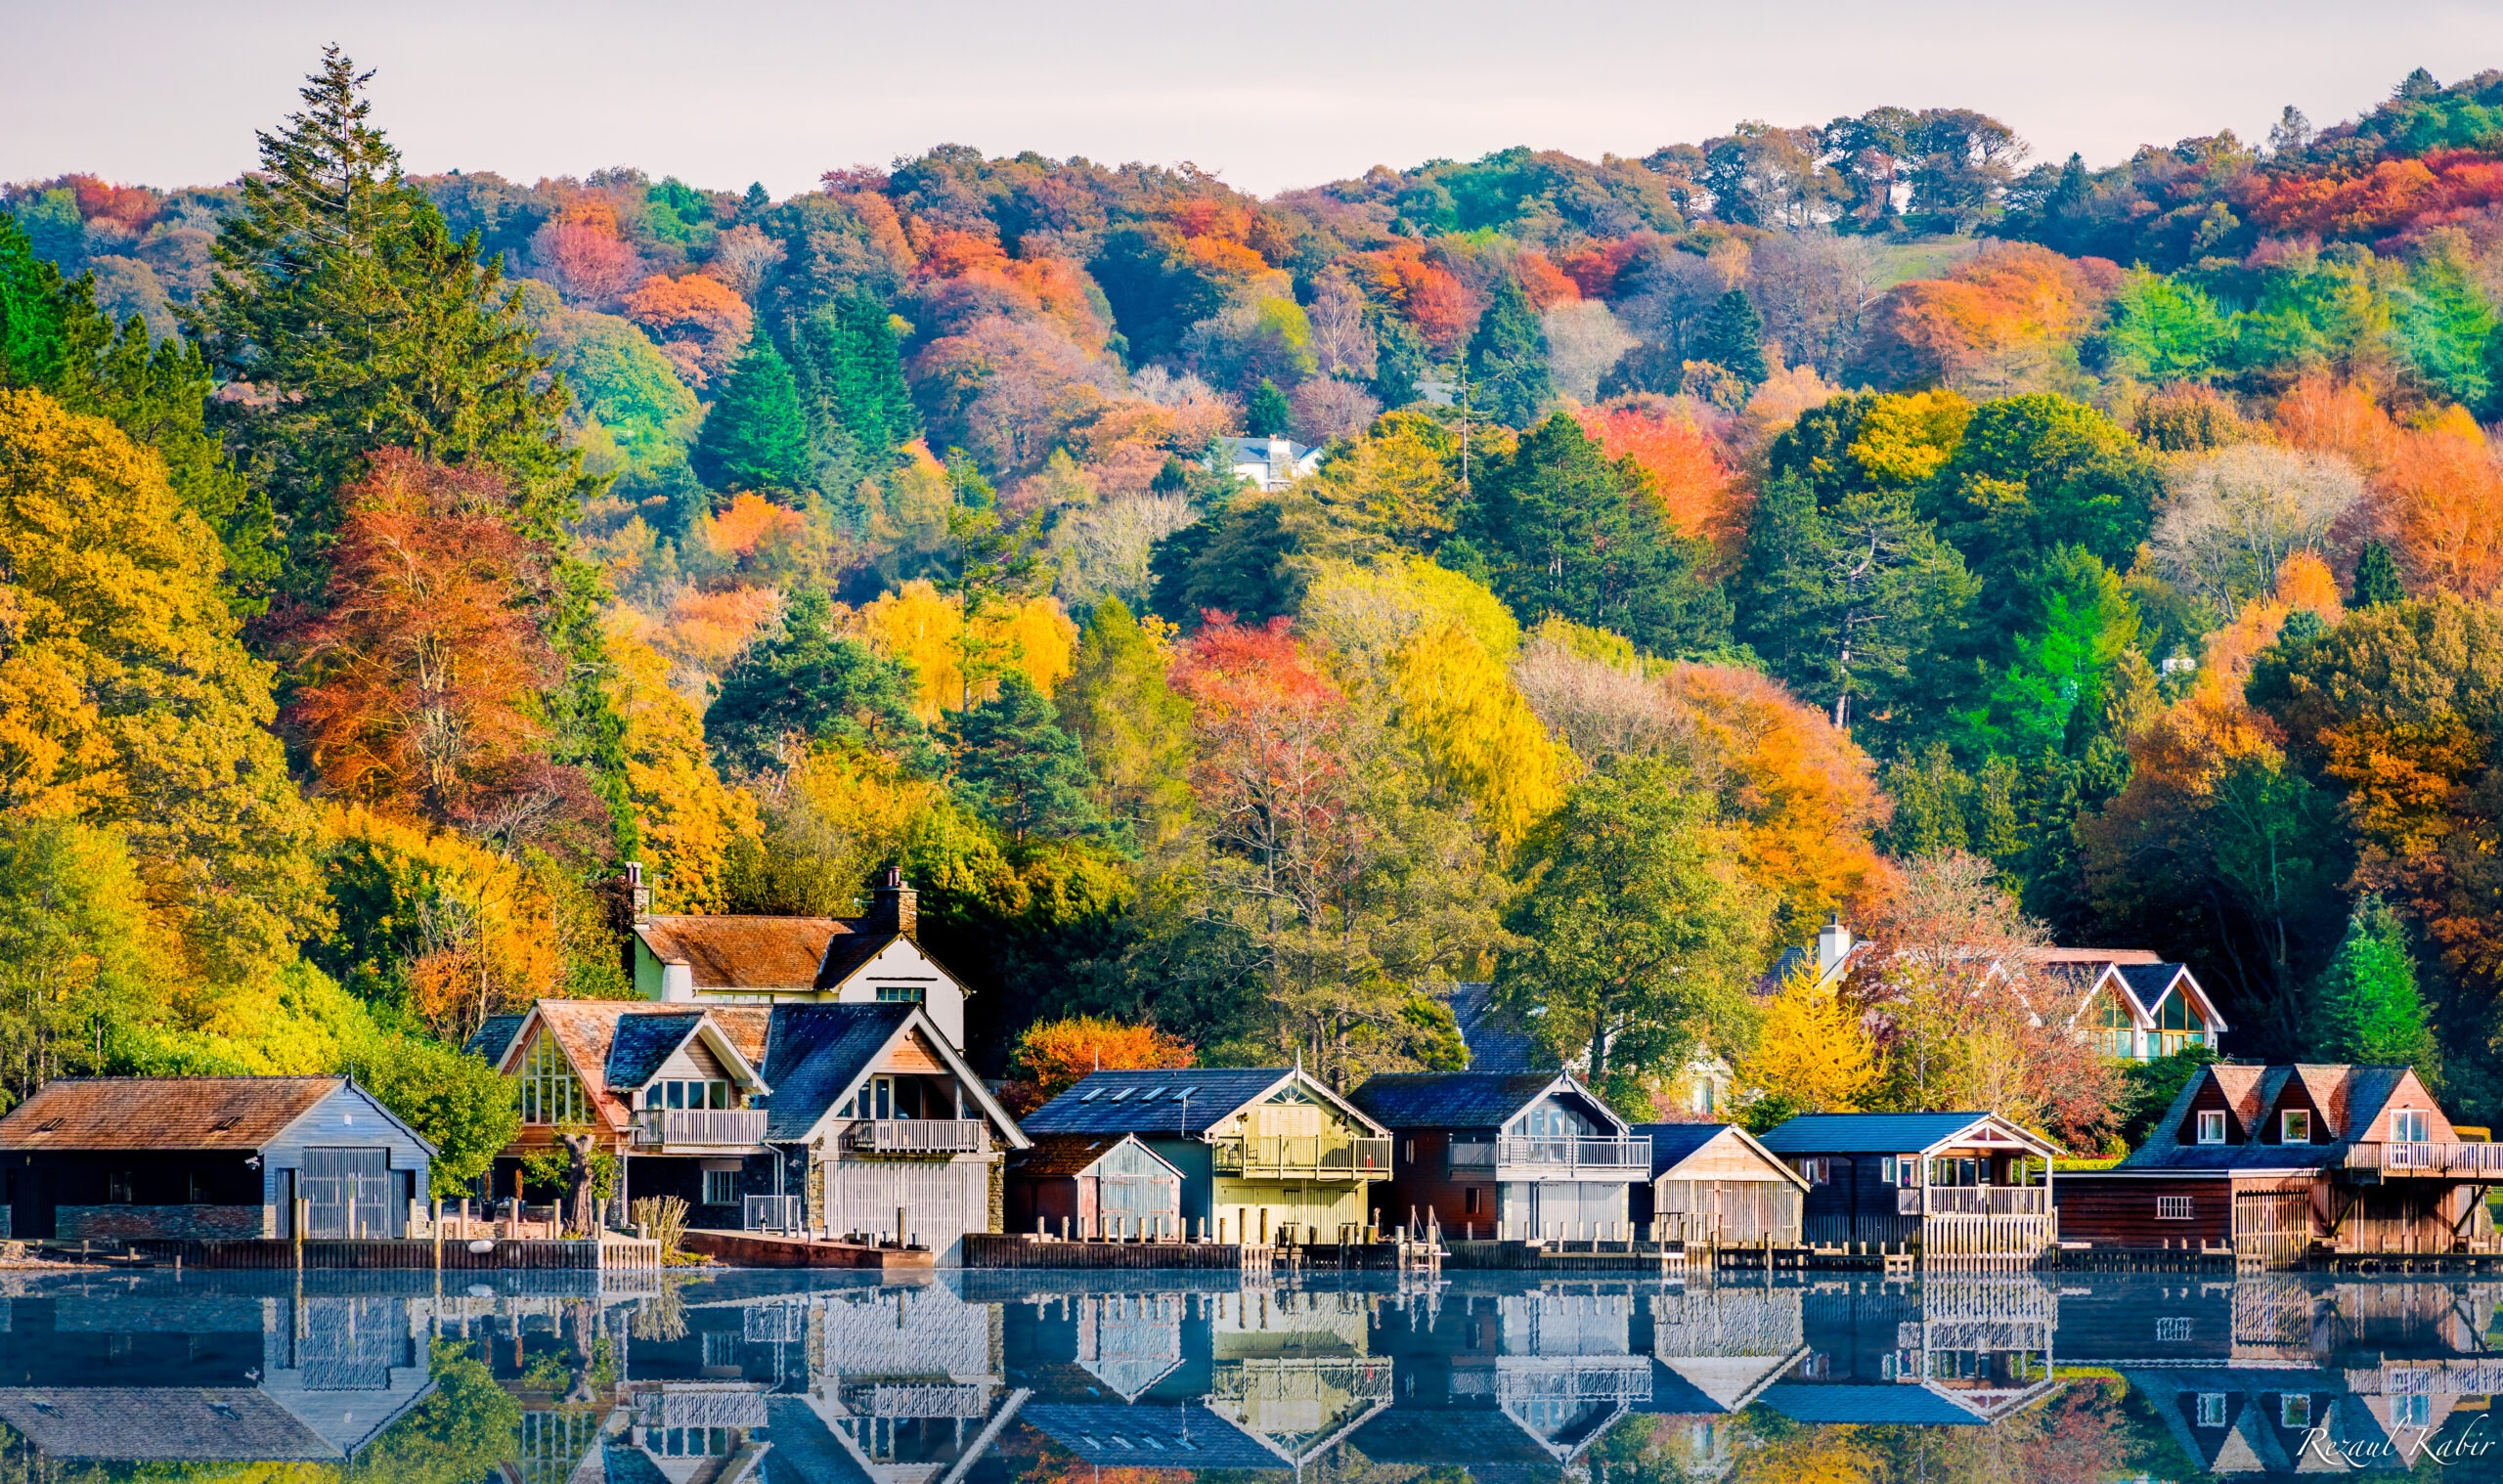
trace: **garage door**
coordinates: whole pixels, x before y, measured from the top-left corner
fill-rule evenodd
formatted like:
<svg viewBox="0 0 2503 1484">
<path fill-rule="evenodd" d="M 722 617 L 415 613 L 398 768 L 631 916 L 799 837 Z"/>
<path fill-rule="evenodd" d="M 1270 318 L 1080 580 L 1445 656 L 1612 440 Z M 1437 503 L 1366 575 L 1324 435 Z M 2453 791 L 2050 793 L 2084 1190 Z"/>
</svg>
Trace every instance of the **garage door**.
<svg viewBox="0 0 2503 1484">
<path fill-rule="evenodd" d="M 401 1236 L 393 1200 L 388 1148 L 307 1148 L 297 1194 L 309 1203 L 306 1235 L 313 1239 Z"/>
</svg>

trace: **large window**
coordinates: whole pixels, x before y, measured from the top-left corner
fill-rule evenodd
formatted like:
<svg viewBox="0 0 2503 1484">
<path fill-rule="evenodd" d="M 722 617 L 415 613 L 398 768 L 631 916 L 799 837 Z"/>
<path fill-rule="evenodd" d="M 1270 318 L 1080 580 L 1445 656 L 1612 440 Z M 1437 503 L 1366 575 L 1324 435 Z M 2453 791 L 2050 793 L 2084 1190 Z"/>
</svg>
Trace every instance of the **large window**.
<svg viewBox="0 0 2503 1484">
<path fill-rule="evenodd" d="M 2120 1059 L 2132 1059 L 2136 1056 L 2134 1023 L 2114 994 L 2106 993 L 2100 999 L 2098 1021 L 2106 1050 L 2110 1056 Z"/>
<path fill-rule="evenodd" d="M 2393 1142 L 2431 1142 L 2430 1115 L 2425 1110 L 2401 1110 L 2393 1113 L 2390 1137 Z"/>
<path fill-rule="evenodd" d="M 730 1083 L 726 1080 L 667 1079 L 649 1084 L 644 1090 L 642 1106 L 648 1109 L 728 1109 L 731 1105 Z"/>
<path fill-rule="evenodd" d="M 731 1205 L 740 1203 L 740 1172 L 733 1169 L 709 1169 L 702 1172 L 703 1203 L 710 1205 Z"/>
<path fill-rule="evenodd" d="M 2191 1046 L 2206 1044 L 2205 1025 L 2189 1002 L 2187 994 L 2178 990 L 2167 996 L 2156 1011 L 2153 1052 L 2158 1056 L 2174 1055 Z"/>
<path fill-rule="evenodd" d="M 534 1042 L 523 1067 L 520 1087 L 522 1121 L 532 1124 L 568 1125 L 590 1122 L 589 1110 L 583 1087 L 549 1034 L 542 1033 Z"/>
</svg>

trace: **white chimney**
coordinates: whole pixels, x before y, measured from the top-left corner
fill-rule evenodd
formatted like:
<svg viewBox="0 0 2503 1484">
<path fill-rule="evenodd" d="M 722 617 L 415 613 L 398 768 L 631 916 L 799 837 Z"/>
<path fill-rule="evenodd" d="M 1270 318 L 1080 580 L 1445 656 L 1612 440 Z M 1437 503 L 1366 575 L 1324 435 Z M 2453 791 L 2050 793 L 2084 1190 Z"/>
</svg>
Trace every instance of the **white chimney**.
<svg viewBox="0 0 2503 1484">
<path fill-rule="evenodd" d="M 1854 944 L 1853 935 L 1841 923 L 1837 912 L 1818 934 L 1817 946 L 1818 977 L 1821 983 L 1831 980 L 1837 973 Z"/>
</svg>

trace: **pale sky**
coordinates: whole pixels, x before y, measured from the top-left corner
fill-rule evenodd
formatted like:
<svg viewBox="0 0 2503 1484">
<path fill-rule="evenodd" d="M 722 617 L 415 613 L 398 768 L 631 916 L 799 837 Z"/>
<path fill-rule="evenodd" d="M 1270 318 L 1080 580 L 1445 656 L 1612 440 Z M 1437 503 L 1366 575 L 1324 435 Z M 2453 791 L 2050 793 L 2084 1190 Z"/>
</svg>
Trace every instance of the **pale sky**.
<svg viewBox="0 0 2503 1484">
<path fill-rule="evenodd" d="M 1257 194 L 1523 143 L 1592 156 L 1706 138 L 1744 118 L 1811 124 L 1881 105 L 1976 107 L 2012 124 L 2042 157 L 2112 162 L 2137 147 L 2228 128 L 2257 139 L 2290 102 L 2322 125 L 2367 109 L 2417 65 L 2446 83 L 2503 62 L 2503 5 L 2385 0 L 2102 0 L 2098 3 L 1194 3 L 1190 0 L 1064 0 L 585 5 L 539 0 L 289 4 L 230 0 L 0 0 L 0 181 L 80 170 L 158 186 L 226 182 L 252 164 L 254 133 L 295 107 L 294 85 L 331 39 L 374 70 L 376 113 L 414 170 L 493 170 L 521 181 L 624 163 L 724 190 L 760 180 L 777 196 L 810 188 L 821 171 L 961 142 L 988 152 L 1197 164 Z"/>
</svg>

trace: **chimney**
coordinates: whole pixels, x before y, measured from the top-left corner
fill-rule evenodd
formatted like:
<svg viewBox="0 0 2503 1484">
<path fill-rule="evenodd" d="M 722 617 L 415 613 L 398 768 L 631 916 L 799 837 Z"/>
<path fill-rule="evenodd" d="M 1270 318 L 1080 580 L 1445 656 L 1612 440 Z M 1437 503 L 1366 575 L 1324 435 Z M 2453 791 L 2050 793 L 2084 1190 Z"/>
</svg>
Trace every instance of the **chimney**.
<svg viewBox="0 0 2503 1484">
<path fill-rule="evenodd" d="M 625 862 L 625 885 L 632 924 L 642 925 L 650 920 L 650 891 L 643 879 L 641 864 L 637 861 Z"/>
<path fill-rule="evenodd" d="M 1819 982 L 1823 982 L 1830 980 L 1838 971 L 1854 944 L 1853 935 L 1841 923 L 1837 912 L 1825 927 L 1821 929 L 1817 940 L 1817 959 Z"/>
<path fill-rule="evenodd" d="M 917 893 L 903 883 L 899 866 L 891 865 L 885 869 L 873 888 L 871 907 L 866 920 L 872 931 L 883 929 L 896 932 L 909 938 L 917 937 Z"/>
</svg>

